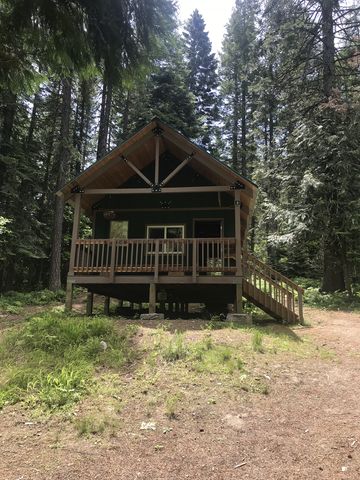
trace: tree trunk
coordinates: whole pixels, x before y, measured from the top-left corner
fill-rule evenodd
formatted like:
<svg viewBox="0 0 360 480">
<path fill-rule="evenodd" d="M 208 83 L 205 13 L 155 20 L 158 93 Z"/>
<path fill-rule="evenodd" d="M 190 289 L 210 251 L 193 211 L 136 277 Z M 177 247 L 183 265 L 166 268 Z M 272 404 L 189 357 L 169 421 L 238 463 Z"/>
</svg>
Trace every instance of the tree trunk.
<svg viewBox="0 0 360 480">
<path fill-rule="evenodd" d="M 321 291 L 331 293 L 337 291 L 344 291 L 345 287 L 344 274 L 342 262 L 342 252 L 341 247 L 336 240 L 332 240 L 326 237 L 324 247 L 324 270 L 322 283 L 321 287 Z"/>
<path fill-rule="evenodd" d="M 337 218 L 340 214 L 336 208 L 332 208 L 330 212 L 330 221 L 325 233 L 324 250 L 324 269 L 321 290 L 325 292 L 334 292 L 338 290 L 345 291 L 345 282 L 343 264 L 342 259 L 344 254 L 341 243 L 338 238 L 337 231 Z M 325 98 L 329 98 L 335 85 L 335 51 L 334 28 L 334 22 L 333 17 L 335 4 L 335 0 L 324 0 L 320 2 L 322 14 L 322 31 L 323 53 L 323 93 Z M 329 202 L 334 202 L 336 195 L 328 194 Z M 328 187 L 331 191 L 334 187 L 330 178 Z M 329 165 L 332 165 L 334 161 L 329 157 Z"/>
<path fill-rule="evenodd" d="M 234 90 L 233 107 L 232 130 L 232 166 L 234 170 L 239 171 L 239 155 L 238 148 L 239 126 L 239 88 L 237 71 L 235 69 L 234 82 Z"/>
<path fill-rule="evenodd" d="M 108 137 L 109 135 L 110 118 L 112 99 L 112 86 L 111 81 L 104 76 L 104 80 L 102 94 L 101 110 L 100 114 L 99 131 L 98 137 L 97 156 L 97 160 L 98 160 L 105 156 L 107 152 Z"/>
<path fill-rule="evenodd" d="M 123 128 L 122 137 L 123 141 L 127 139 L 129 135 L 129 117 L 131 101 L 131 97 L 130 88 L 129 90 L 128 88 L 126 97 L 125 106 L 123 114 Z"/>
<path fill-rule="evenodd" d="M 38 110 L 40 103 L 41 98 L 39 92 L 34 95 L 33 105 L 30 122 L 27 136 L 26 141 L 26 145 L 31 148 L 31 145 L 33 141 L 33 138 L 36 125 L 37 115 Z"/>
<path fill-rule="evenodd" d="M 56 154 L 55 164 L 57 169 L 57 175 L 56 190 L 59 190 L 64 185 L 67 176 L 70 157 L 70 148 L 69 150 L 70 140 L 69 136 L 70 130 L 71 108 L 71 79 L 62 79 L 62 104 L 61 117 L 60 136 L 58 148 Z M 56 290 L 61 288 L 61 256 L 62 234 L 64 207 L 64 202 L 62 197 L 55 196 L 55 213 L 53 231 L 51 257 L 49 286 L 50 290 Z"/>
<path fill-rule="evenodd" d="M 4 185 L 6 181 L 7 168 L 7 164 L 1 160 L 1 156 L 6 156 L 10 153 L 11 149 L 11 142 L 12 138 L 15 119 L 17 104 L 17 99 L 16 95 L 11 92 L 5 92 L 2 96 L 3 103 L 2 114 L 3 120 L 2 127 L 0 133 L 0 191 Z M 3 210 L 5 203 L 3 198 L 1 198 L 0 201 L 1 208 L 0 213 L 2 209 Z"/>
<path fill-rule="evenodd" d="M 330 97 L 335 84 L 335 51 L 334 28 L 333 12 L 334 10 L 334 0 L 324 0 L 320 2 L 322 13 L 322 18 L 323 64 L 323 91 L 326 98 Z"/>
<path fill-rule="evenodd" d="M 242 81 L 241 88 L 241 174 L 247 177 L 247 110 L 246 112 L 247 106 L 247 86 L 246 81 Z"/>
</svg>

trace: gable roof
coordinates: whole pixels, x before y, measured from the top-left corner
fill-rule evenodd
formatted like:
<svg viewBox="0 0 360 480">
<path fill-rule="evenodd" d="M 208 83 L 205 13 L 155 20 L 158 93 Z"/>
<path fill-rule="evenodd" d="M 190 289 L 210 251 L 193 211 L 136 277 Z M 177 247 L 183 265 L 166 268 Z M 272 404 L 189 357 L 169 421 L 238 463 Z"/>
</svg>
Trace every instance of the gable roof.
<svg viewBox="0 0 360 480">
<path fill-rule="evenodd" d="M 257 189 L 255 184 L 212 156 L 202 148 L 191 141 L 168 125 L 157 118 L 153 120 L 127 140 L 113 150 L 100 160 L 94 163 L 78 176 L 64 186 L 56 194 L 64 197 L 64 201 L 73 204 L 74 188 L 87 189 L 106 188 L 118 188 L 136 174 L 121 158 L 126 157 L 141 171 L 155 160 L 155 151 L 154 130 L 161 128 L 160 145 L 160 155 L 167 151 L 181 161 L 191 154 L 193 156 L 188 164 L 215 185 L 230 185 L 240 181 L 245 188 L 241 191 L 241 203 L 246 217 L 246 230 L 255 204 Z M 104 195 L 82 195 L 81 205 L 86 214 L 91 214 L 91 208 L 94 203 L 99 201 Z M 229 194 L 234 194 L 230 190 Z"/>
</svg>

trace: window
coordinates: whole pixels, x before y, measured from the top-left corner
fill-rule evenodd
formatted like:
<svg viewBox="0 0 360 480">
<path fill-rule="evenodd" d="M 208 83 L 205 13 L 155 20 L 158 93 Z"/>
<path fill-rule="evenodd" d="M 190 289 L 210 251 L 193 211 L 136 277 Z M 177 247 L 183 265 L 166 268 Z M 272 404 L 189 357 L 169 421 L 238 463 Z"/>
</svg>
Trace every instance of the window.
<svg viewBox="0 0 360 480">
<path fill-rule="evenodd" d="M 110 233 L 109 238 L 126 239 L 128 238 L 128 221 L 111 221 L 110 224 Z"/>
<path fill-rule="evenodd" d="M 184 225 L 151 225 L 147 227 L 147 239 L 163 239 L 167 240 L 184 239 Z M 182 246 L 173 242 L 161 242 L 160 247 L 160 252 L 167 253 L 175 253 L 173 252 L 182 253 Z M 154 253 L 154 247 L 150 245 L 149 253 Z"/>
</svg>

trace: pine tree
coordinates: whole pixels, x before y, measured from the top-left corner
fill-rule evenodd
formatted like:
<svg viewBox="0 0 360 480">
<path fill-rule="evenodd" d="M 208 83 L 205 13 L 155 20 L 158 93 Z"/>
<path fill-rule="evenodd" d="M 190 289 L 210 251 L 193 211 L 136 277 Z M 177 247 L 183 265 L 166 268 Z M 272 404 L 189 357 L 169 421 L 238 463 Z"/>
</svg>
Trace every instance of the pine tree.
<svg viewBox="0 0 360 480">
<path fill-rule="evenodd" d="M 225 129 L 230 132 L 227 141 L 228 158 L 233 168 L 244 175 L 248 175 L 252 167 L 254 148 L 253 126 L 254 102 L 254 94 L 251 90 L 251 85 L 254 80 L 257 64 L 257 47 L 256 43 L 257 37 L 257 23 L 258 5 L 256 0 L 237 0 L 235 8 L 228 24 L 223 44 L 223 50 L 221 58 L 222 94 L 224 106 L 222 114 L 225 118 Z"/>
<path fill-rule="evenodd" d="M 208 34 L 205 29 L 205 23 L 203 18 L 196 8 L 185 25 L 183 35 L 184 39 L 186 64 L 188 70 L 187 83 L 188 87 L 195 97 L 195 109 L 196 115 L 200 124 L 200 134 L 199 143 L 206 148 L 211 146 L 213 133 L 218 119 L 218 93 L 217 60 L 214 53 L 211 53 L 212 47 Z"/>
</svg>

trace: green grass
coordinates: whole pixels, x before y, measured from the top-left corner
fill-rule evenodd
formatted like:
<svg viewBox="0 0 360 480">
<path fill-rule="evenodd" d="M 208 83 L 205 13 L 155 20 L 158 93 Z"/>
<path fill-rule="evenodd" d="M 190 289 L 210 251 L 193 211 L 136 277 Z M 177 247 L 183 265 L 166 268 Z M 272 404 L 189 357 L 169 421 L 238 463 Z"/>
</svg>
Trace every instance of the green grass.
<svg viewBox="0 0 360 480">
<path fill-rule="evenodd" d="M 118 333 L 112 321 L 102 317 L 82 317 L 68 316 L 64 314 L 48 312 L 31 318 L 19 328 L 12 328 L 0 341 L 0 362 L 2 366 L 0 374 L 0 408 L 8 404 L 23 402 L 30 407 L 39 407 L 44 410 L 54 410 L 68 407 L 75 403 L 86 394 L 90 392 L 96 381 L 94 374 L 97 368 L 119 368 L 134 358 L 134 351 L 131 344 L 131 338 L 134 333 L 134 328 L 127 328 Z M 108 347 L 104 352 L 99 346 L 103 339 Z"/>
<path fill-rule="evenodd" d="M 164 361 L 170 363 L 179 362 L 185 364 L 189 369 L 198 373 L 223 374 L 231 374 L 236 370 L 242 370 L 244 365 L 243 361 L 240 357 L 238 349 L 227 345 L 215 344 L 209 334 L 202 339 L 196 342 L 185 341 L 184 334 L 176 332 L 172 335 L 165 337 L 163 331 L 159 332 L 160 338 L 156 343 L 154 353 Z"/>
<path fill-rule="evenodd" d="M 65 292 L 61 290 L 55 292 L 48 290 L 39 290 L 41 291 L 25 292 L 20 292 L 10 291 L 4 294 L 0 295 L 0 312 L 11 314 L 20 314 L 25 306 L 38 306 L 47 305 L 54 302 L 65 302 Z"/>
</svg>

